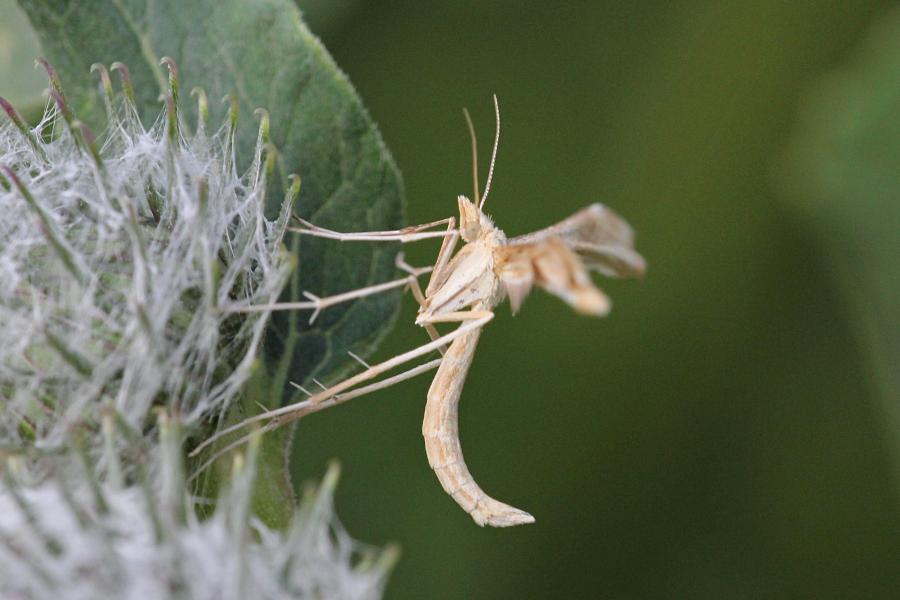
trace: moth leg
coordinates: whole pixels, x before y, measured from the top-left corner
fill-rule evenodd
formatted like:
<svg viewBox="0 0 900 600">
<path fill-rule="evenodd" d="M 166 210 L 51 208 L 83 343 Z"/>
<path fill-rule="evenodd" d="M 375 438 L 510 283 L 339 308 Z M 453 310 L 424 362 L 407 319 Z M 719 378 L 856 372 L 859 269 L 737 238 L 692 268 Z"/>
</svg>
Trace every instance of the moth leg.
<svg viewBox="0 0 900 600">
<path fill-rule="evenodd" d="M 288 231 L 300 234 L 344 241 L 393 241 L 405 243 L 426 239 L 451 236 L 454 230 L 452 225 L 445 231 L 427 231 L 436 227 L 455 221 L 452 217 L 418 225 L 410 226 L 396 230 L 357 232 L 346 233 L 339 232 L 315 225 L 297 216 L 296 220 L 303 226 L 288 228 Z"/>
<path fill-rule="evenodd" d="M 416 269 L 405 262 L 402 253 L 399 253 L 395 262 L 398 268 L 410 274 L 409 281 L 409 288 L 420 307 L 424 307 L 426 303 L 426 298 L 418 281 L 417 276 L 423 271 Z M 424 327 L 429 336 L 432 341 L 440 337 L 439 333 L 434 326 L 427 323 Z M 440 351 L 442 355 L 445 349 L 441 347 Z"/>
<path fill-rule="evenodd" d="M 425 291 L 425 295 L 429 296 L 446 281 L 448 275 L 447 266 L 453 254 L 459 239 L 459 232 L 456 228 L 456 222 L 454 216 L 447 219 L 448 227 L 436 260 L 429 283 Z"/>
<path fill-rule="evenodd" d="M 406 286 L 413 286 L 420 290 L 417 278 L 431 271 L 431 267 L 416 268 L 406 265 L 405 271 L 409 273 L 406 277 L 349 291 L 326 297 L 320 297 L 307 291 L 301 292 L 307 300 L 303 301 L 238 306 L 223 309 L 228 312 L 241 313 L 292 310 L 312 310 L 310 324 L 314 322 L 322 310 L 338 304 L 362 298 Z"/>
<path fill-rule="evenodd" d="M 426 344 L 373 366 L 366 370 L 310 397 L 310 401 L 314 403 L 320 403 L 337 394 L 375 377 L 402 364 L 445 346 L 460 337 L 472 331 L 482 327 L 494 317 L 494 313 L 487 310 L 467 311 L 467 317 L 456 317 L 458 321 L 467 320 L 460 327 Z"/>
<path fill-rule="evenodd" d="M 489 310 L 475 309 L 477 310 L 458 311 L 443 313 L 429 316 L 421 320 L 424 323 L 457 322 L 461 322 L 482 319 L 495 316 L 493 312 Z"/>
<path fill-rule="evenodd" d="M 394 385 L 423 373 L 437 368 L 443 359 L 437 358 L 380 381 L 336 395 L 325 401 L 315 404 L 311 403 L 308 399 L 294 404 L 293 418 L 298 419 L 319 411 Z M 219 449 L 198 467 L 190 477 L 189 481 L 194 479 L 225 454 L 247 443 L 254 435 L 267 433 L 280 427 L 283 423 L 276 418 L 271 420 L 257 430 L 243 436 Z M 216 433 L 216 439 L 237 431 L 237 429 L 230 428 Z M 208 445 L 204 443 L 193 450 L 191 456 L 198 454 Z"/>
<path fill-rule="evenodd" d="M 482 327 L 495 316 L 489 311 L 472 311 L 472 316 L 458 328 L 430 342 L 375 365 L 328 388 L 310 396 L 306 400 L 266 412 L 250 417 L 239 423 L 221 430 L 206 440 L 191 451 L 190 456 L 195 456 L 218 439 L 256 423 L 269 421 L 263 428 L 267 432 L 301 417 L 310 405 L 324 404 L 357 386 L 399 366 L 446 346 L 456 339 Z"/>
</svg>

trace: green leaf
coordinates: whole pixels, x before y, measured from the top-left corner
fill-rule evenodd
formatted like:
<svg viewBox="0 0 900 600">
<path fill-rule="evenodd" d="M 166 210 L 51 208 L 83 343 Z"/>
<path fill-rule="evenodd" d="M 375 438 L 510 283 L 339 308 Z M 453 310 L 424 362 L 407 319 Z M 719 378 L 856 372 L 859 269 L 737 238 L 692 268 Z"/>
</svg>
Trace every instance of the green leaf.
<svg viewBox="0 0 900 600">
<path fill-rule="evenodd" d="M 91 64 L 122 62 L 129 67 L 142 120 L 147 124 L 161 112 L 160 95 L 168 91 L 168 75 L 159 65 L 160 57 L 171 56 L 178 64 L 179 109 L 189 122 L 195 121 L 197 112 L 187 91 L 199 85 L 210 98 L 210 124 L 215 125 L 224 121 L 228 106 L 216 100 L 233 93 L 242 110 L 237 132 L 238 155 L 244 168 L 251 162 L 259 125 L 250 115 L 259 106 L 271 114 L 271 141 L 279 151 L 280 186 L 275 186 L 268 207 L 274 216 L 288 186 L 288 174 L 299 173 L 304 184 L 294 212 L 316 224 L 345 231 L 395 229 L 403 222 L 403 201 L 401 177 L 377 130 L 350 83 L 302 21 L 292 0 L 155 0 L 19 0 L 40 38 L 45 55 L 58 70 L 65 92 L 80 118 L 95 126 L 103 124 L 103 107 L 96 78 L 90 75 Z M 351 367 L 346 352 L 368 355 L 393 323 L 400 295 L 395 292 L 334 307 L 324 311 L 310 327 L 307 314 L 275 313 L 266 338 L 263 361 L 268 376 L 264 394 L 255 386 L 248 411 L 260 403 L 270 407 L 293 400 L 297 394 L 288 381 L 335 380 Z M 298 267 L 287 289 L 286 299 L 299 299 L 303 290 L 325 296 L 387 280 L 394 275 L 395 244 L 348 244 L 289 235 L 286 242 L 298 258 Z"/>
<path fill-rule="evenodd" d="M 866 355 L 873 397 L 877 399 L 886 436 L 886 446 L 892 450 L 896 486 L 900 486 L 900 13 L 896 12 L 878 24 L 845 64 L 820 83 L 805 106 L 781 176 L 798 220 L 820 245 L 824 264 L 844 294 L 846 307 L 852 318 L 860 346 Z"/>
</svg>

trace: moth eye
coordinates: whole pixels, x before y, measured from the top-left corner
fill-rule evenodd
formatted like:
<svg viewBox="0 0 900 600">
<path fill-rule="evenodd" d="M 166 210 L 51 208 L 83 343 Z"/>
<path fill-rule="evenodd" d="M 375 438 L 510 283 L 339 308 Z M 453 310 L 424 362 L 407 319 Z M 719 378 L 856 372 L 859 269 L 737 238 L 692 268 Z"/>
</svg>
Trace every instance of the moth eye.
<svg viewBox="0 0 900 600">
<path fill-rule="evenodd" d="M 479 236 L 480 232 L 480 224 L 474 221 L 468 221 L 464 226 L 462 233 L 463 237 L 466 241 L 470 241 L 475 240 Z"/>
</svg>

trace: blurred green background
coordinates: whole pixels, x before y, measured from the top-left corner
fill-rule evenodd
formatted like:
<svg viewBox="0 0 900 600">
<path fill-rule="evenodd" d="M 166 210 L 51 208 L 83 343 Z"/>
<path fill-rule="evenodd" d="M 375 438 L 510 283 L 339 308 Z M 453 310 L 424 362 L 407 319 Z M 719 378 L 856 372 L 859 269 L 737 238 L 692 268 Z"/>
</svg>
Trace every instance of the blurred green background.
<svg viewBox="0 0 900 600">
<path fill-rule="evenodd" d="M 487 492 L 535 514 L 537 524 L 506 530 L 481 530 L 444 494 L 426 462 L 420 430 L 427 376 L 303 421 L 296 434 L 295 479 L 318 477 L 327 458 L 338 457 L 344 466 L 337 511 L 353 536 L 375 543 L 399 542 L 405 552 L 389 584 L 388 598 L 891 598 L 900 596 L 900 342 L 900 250 L 900 42 L 900 27 L 882 30 L 881 45 L 865 42 L 876 23 L 897 22 L 888 2 L 452 2 L 303 2 L 310 23 L 359 90 L 404 173 L 411 224 L 453 215 L 457 193 L 471 193 L 468 141 L 460 108 L 469 106 L 485 148 L 493 132 L 491 93 L 500 97 L 504 127 L 489 211 L 510 236 L 549 225 L 591 202 L 603 201 L 631 221 L 650 269 L 643 282 L 600 282 L 615 302 L 612 314 L 601 321 L 580 317 L 554 298 L 536 292 L 514 319 L 504 305 L 484 335 L 463 395 L 460 424 L 468 465 Z M 30 69 L 34 54 L 11 1 L 0 0 L 0 94 L 22 102 L 45 85 Z M 424 341 L 411 299 L 378 356 L 387 357 Z M 827 89 L 850 85 L 830 73 L 863 71 L 846 103 Z M 432 263 L 437 243 L 406 248 L 410 263 Z"/>
</svg>

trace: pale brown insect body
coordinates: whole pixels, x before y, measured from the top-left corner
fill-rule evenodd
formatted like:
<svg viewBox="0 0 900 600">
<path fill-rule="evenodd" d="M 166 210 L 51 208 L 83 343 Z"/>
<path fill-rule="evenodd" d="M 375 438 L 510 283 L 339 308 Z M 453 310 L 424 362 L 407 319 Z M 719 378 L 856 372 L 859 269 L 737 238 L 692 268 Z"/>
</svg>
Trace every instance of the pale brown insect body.
<svg viewBox="0 0 900 600">
<path fill-rule="evenodd" d="M 466 244 L 443 269 L 434 271 L 416 322 L 421 325 L 442 321 L 484 318 L 508 295 L 515 312 L 535 284 L 559 296 L 579 312 L 595 315 L 605 315 L 611 307 L 607 297 L 593 285 L 584 262 L 577 251 L 611 275 L 640 275 L 644 269 L 643 259 L 631 249 L 633 236 L 627 224 L 602 205 L 594 204 L 552 228 L 510 240 L 467 198 L 459 196 L 461 233 Z M 458 432 L 458 402 L 482 330 L 475 329 L 455 339 L 445 353 L 428 393 L 423 428 L 427 457 L 443 488 L 478 524 L 501 527 L 534 522 L 532 515 L 489 497 L 474 480 L 464 461 Z"/>
<path fill-rule="evenodd" d="M 463 459 L 458 429 L 458 405 L 462 390 L 481 332 L 480 327 L 455 339 L 446 351 L 428 393 L 422 429 L 428 460 L 443 488 L 479 525 L 506 526 L 534 522 L 533 516 L 525 512 L 491 498 L 475 482 Z M 504 294 L 495 265 L 497 250 L 505 245 L 506 237 L 467 199 L 460 196 L 459 201 L 463 236 L 467 244 L 443 270 L 434 273 L 416 322 L 420 324 L 433 322 L 437 318 L 469 307 L 474 315 L 485 315 L 503 299 Z M 478 211 L 478 222 L 464 222 L 474 211 Z"/>
<path fill-rule="evenodd" d="M 313 309 L 311 322 L 324 307 L 408 284 L 420 305 L 415 324 L 425 327 L 432 342 L 373 366 L 363 363 L 366 370 L 307 398 L 301 402 L 257 415 L 223 431 L 194 449 L 193 455 L 218 438 L 252 423 L 264 422 L 263 431 L 270 430 L 307 414 L 396 383 L 437 366 L 437 372 L 428 392 L 422 429 L 428 460 L 444 490 L 480 525 L 503 527 L 534 522 L 532 515 L 489 497 L 473 479 L 464 461 L 458 432 L 458 404 L 482 329 L 493 317 L 493 309 L 508 296 L 514 314 L 535 285 L 558 296 L 579 313 L 600 316 L 610 311 L 610 301 L 591 281 L 589 270 L 613 277 L 634 277 L 644 274 L 645 261 L 634 249 L 633 231 L 623 219 L 601 204 L 593 204 L 557 224 L 543 230 L 510 239 L 481 210 L 489 193 L 499 137 L 499 109 L 494 98 L 498 126 L 484 196 L 479 199 L 476 141 L 471 121 L 466 113 L 472 140 L 475 202 L 459 195 L 459 229 L 454 217 L 390 232 L 338 233 L 301 220 L 303 227 L 295 232 L 346 241 L 409 241 L 442 236 L 443 242 L 425 292 L 419 288 L 418 276 L 430 269 L 413 269 L 401 261 L 397 263 L 411 274 L 407 278 L 323 299 L 305 292 L 309 301 L 247 308 L 241 310 L 267 310 Z M 356 386 L 409 361 L 439 349 L 444 356 L 365 387 Z M 440 336 L 434 325 L 438 323 L 459 323 L 458 329 Z M 226 447 L 225 451 L 247 440 L 246 436 Z M 447 226 L 446 232 L 426 231 L 439 226 Z M 460 236 L 465 244 L 454 254 Z"/>
</svg>

